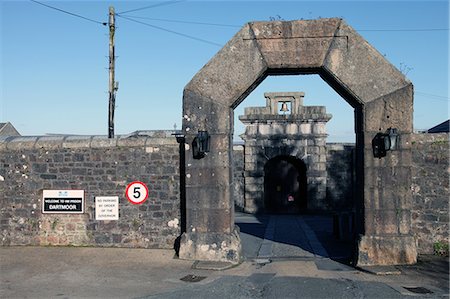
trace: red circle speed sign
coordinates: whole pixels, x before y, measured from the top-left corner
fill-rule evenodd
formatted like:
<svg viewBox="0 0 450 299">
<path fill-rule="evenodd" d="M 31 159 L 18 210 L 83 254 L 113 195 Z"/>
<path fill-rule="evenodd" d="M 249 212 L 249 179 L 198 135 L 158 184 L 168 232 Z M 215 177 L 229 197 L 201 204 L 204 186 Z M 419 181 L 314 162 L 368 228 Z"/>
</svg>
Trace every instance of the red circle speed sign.
<svg viewBox="0 0 450 299">
<path fill-rule="evenodd" d="M 129 201 L 133 204 L 141 204 L 147 200 L 149 192 L 147 186 L 143 183 L 139 181 L 136 181 L 129 184 L 126 189 L 126 196 Z"/>
</svg>

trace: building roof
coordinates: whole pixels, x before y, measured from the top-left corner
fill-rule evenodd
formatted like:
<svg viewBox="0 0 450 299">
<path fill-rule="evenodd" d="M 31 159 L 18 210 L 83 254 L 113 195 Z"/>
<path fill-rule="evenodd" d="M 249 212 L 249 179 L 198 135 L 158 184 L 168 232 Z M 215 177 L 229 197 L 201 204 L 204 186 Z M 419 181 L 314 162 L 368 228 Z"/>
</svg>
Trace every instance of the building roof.
<svg viewBox="0 0 450 299">
<path fill-rule="evenodd" d="M 0 136 L 21 136 L 20 134 L 10 122 L 5 122 L 7 123 L 0 123 Z"/>
<path fill-rule="evenodd" d="M 437 125 L 436 126 L 431 128 L 427 130 L 427 133 L 448 133 L 449 131 L 449 124 L 450 120 L 447 120 Z"/>
</svg>

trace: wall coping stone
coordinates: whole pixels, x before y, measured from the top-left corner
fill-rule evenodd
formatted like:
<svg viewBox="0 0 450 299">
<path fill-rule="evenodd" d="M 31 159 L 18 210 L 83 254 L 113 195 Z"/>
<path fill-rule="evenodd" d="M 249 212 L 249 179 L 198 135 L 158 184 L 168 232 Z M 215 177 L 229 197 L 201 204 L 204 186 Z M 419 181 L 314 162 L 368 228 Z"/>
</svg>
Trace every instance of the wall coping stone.
<svg viewBox="0 0 450 299">
<path fill-rule="evenodd" d="M 424 143 L 431 143 L 436 141 L 440 141 L 440 140 L 449 142 L 449 139 L 450 133 L 415 133 L 411 134 L 411 141 L 414 141 Z"/>
<path fill-rule="evenodd" d="M 68 135 L 46 136 L 0 136 L 0 151 L 18 150 L 25 149 L 60 149 L 93 148 L 130 147 L 141 147 L 162 145 L 177 144 L 176 138 L 172 134 L 176 133 L 175 131 L 165 130 L 148 130 L 146 131 L 136 131 L 130 134 L 124 135 L 118 135 L 114 138 L 110 139 L 105 135 Z"/>
<path fill-rule="evenodd" d="M 327 142 L 325 146 L 326 146 L 327 150 L 344 150 L 346 148 L 355 148 L 356 146 L 356 144 L 354 143 L 338 143 L 340 142 L 334 143 L 329 143 Z"/>
</svg>

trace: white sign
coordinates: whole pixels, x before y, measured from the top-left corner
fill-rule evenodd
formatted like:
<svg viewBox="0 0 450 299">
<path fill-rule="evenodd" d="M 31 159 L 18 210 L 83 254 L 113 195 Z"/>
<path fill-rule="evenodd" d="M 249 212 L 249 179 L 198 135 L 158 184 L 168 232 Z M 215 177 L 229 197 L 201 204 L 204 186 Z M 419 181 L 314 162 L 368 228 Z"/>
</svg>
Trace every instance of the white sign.
<svg viewBox="0 0 450 299">
<path fill-rule="evenodd" d="M 147 187 L 144 183 L 137 181 L 136 181 L 129 184 L 126 189 L 126 196 L 129 201 L 133 204 L 141 204 L 147 200 L 149 191 Z"/>
<path fill-rule="evenodd" d="M 43 190 L 42 213 L 56 213 L 77 214 L 84 213 L 84 190 Z"/>
<path fill-rule="evenodd" d="M 95 219 L 98 220 L 118 220 L 119 218 L 119 200 L 118 196 L 105 196 L 101 197 L 95 197 Z"/>
</svg>

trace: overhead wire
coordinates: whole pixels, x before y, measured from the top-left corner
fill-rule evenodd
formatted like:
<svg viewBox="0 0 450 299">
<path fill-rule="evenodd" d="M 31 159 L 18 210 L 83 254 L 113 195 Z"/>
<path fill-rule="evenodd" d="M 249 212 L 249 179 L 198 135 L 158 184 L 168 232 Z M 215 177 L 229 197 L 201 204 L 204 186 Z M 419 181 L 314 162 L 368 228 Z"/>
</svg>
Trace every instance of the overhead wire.
<svg viewBox="0 0 450 299">
<path fill-rule="evenodd" d="M 216 23 L 199 22 L 193 21 L 187 21 L 179 20 L 167 19 L 155 18 L 139 16 L 126 16 L 128 17 L 136 19 L 143 19 L 157 21 L 165 22 L 178 23 L 186 24 L 201 25 L 213 26 L 224 27 L 240 28 L 243 26 L 241 25 L 235 25 Z"/>
<path fill-rule="evenodd" d="M 438 100 L 448 102 L 450 102 L 450 97 L 438 95 L 427 93 L 419 91 L 415 91 L 415 94 L 419 96 L 426 97 L 433 100 Z"/>
<path fill-rule="evenodd" d="M 357 31 L 366 32 L 422 32 L 441 31 L 449 31 L 449 28 L 421 28 L 423 29 L 417 28 L 419 29 L 357 29 Z"/>
<path fill-rule="evenodd" d="M 124 14 L 131 12 L 143 10 L 151 8 L 153 8 L 168 5 L 174 4 L 177 3 L 187 1 L 185 0 L 177 0 L 173 1 L 167 1 L 150 5 L 138 8 L 125 11 L 124 11 L 117 13 L 117 15 Z"/>
<path fill-rule="evenodd" d="M 237 25 L 214 23 L 168 19 L 144 17 L 140 16 L 123 16 L 122 14 L 168 5 L 186 1 L 187 0 L 176 0 L 172 1 L 167 1 L 146 6 L 116 13 L 116 16 L 121 17 L 130 21 L 160 30 L 202 42 L 221 47 L 222 45 L 214 42 L 172 30 L 140 21 L 135 19 L 146 19 L 156 21 L 200 25 L 212 26 L 229 27 L 237 28 L 242 27 Z M 449 28 L 433 28 L 425 29 L 360 29 L 356 31 L 369 32 L 417 32 L 424 31 L 422 32 L 431 31 L 449 31 Z M 68 11 L 34 0 L 29 0 L 32 2 L 57 11 L 101 25 L 106 26 L 108 22 L 102 22 Z"/>
<path fill-rule="evenodd" d="M 149 17 L 143 16 L 138 16 L 130 15 L 126 17 L 137 19 L 143 19 L 156 21 L 167 22 L 178 23 L 198 25 L 217 26 L 224 27 L 241 28 L 243 25 L 226 24 L 222 23 L 213 23 L 193 21 L 179 20 L 172 19 L 156 18 Z M 412 32 L 445 31 L 449 31 L 449 28 L 419 28 L 415 29 L 356 29 L 357 31 L 370 32 Z M 173 1 L 176 2 L 181 2 L 179 1 Z"/>
<path fill-rule="evenodd" d="M 106 26 L 107 24 L 106 22 L 102 22 L 89 18 L 85 17 L 81 15 L 70 12 L 44 3 L 34 0 L 29 0 L 32 2 L 57 11 L 77 17 L 88 21 Z"/>
<path fill-rule="evenodd" d="M 194 40 L 220 47 L 224 45 L 204 39 L 158 26 L 136 20 L 137 18 L 158 21 L 189 24 L 214 26 L 231 27 L 241 27 L 237 25 L 188 21 L 168 19 L 153 18 L 137 16 L 124 16 L 121 14 L 167 5 L 173 4 L 186 1 L 187 0 L 178 0 L 174 1 L 168 1 L 146 6 L 117 13 L 115 15 L 127 20 L 156 29 Z M 411 32 L 444 31 L 449 31 L 449 28 L 421 28 L 417 29 L 360 29 L 356 31 L 375 32 Z M 102 22 L 65 10 L 34 0 L 29 0 L 32 2 L 51 9 L 101 25 L 106 26 L 107 22 Z M 419 91 L 415 91 L 415 94 L 420 96 L 427 97 L 430 99 L 450 102 L 450 97 L 431 94 Z"/>
<path fill-rule="evenodd" d="M 136 23 L 143 25 L 156 29 L 174 34 L 180 36 L 194 40 L 209 44 L 220 47 L 224 46 L 223 45 L 218 43 L 207 40 L 190 35 L 182 33 L 165 28 L 136 20 L 132 18 L 118 14 L 116 14 L 118 18 L 119 17 Z"/>
</svg>

